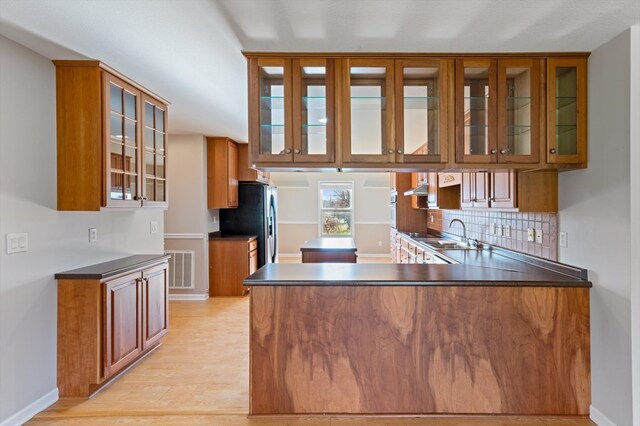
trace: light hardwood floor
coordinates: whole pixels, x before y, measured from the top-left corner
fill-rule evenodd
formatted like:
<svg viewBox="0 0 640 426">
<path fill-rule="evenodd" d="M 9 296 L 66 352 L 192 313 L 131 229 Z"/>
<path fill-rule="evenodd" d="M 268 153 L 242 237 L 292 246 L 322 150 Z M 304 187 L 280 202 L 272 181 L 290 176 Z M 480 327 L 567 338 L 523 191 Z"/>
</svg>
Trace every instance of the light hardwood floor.
<svg viewBox="0 0 640 426">
<path fill-rule="evenodd" d="M 200 302 L 170 301 L 170 332 L 164 339 L 161 347 L 91 399 L 63 399 L 38 415 L 27 424 L 36 425 L 222 425 L 319 425 L 352 426 L 369 425 L 490 426 L 553 425 L 569 426 L 594 425 L 587 418 L 569 417 L 446 417 L 390 419 L 321 417 L 300 419 L 290 418 L 247 419 L 248 405 L 248 323 L 249 298 L 215 298 Z"/>
</svg>

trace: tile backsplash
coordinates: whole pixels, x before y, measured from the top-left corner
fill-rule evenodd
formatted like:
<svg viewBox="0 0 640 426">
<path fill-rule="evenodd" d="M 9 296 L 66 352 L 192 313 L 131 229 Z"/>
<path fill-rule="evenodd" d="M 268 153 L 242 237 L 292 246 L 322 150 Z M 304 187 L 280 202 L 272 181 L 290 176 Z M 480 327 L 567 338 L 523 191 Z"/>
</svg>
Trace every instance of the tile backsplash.
<svg viewBox="0 0 640 426">
<path fill-rule="evenodd" d="M 557 243 L 558 223 L 557 213 L 526 213 L 454 210 L 430 210 L 427 212 L 428 218 L 428 228 L 462 236 L 462 227 L 458 223 L 449 228 L 449 223 L 456 218 L 466 223 L 467 237 L 490 244 L 552 260 L 557 261 L 558 249 Z M 542 230 L 542 243 L 527 242 L 527 228 L 532 228 L 536 230 Z M 496 233 L 491 233 L 491 223 L 496 224 Z M 507 237 L 506 226 L 510 226 L 510 236 Z M 498 234 L 500 224 L 502 228 L 502 235 Z"/>
</svg>

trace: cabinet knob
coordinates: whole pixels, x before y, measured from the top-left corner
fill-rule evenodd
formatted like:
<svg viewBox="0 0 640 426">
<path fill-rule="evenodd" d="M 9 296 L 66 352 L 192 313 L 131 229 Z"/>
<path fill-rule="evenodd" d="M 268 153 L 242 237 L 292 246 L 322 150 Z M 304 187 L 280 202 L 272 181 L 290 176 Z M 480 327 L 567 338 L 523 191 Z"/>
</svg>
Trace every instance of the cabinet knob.
<svg viewBox="0 0 640 426">
<path fill-rule="evenodd" d="M 296 154 L 300 154 L 301 150 L 300 152 L 300 149 L 296 149 L 298 148 L 294 149 L 294 153 Z"/>
<path fill-rule="evenodd" d="M 552 154 L 556 154 L 557 150 L 554 148 L 552 148 L 548 151 Z"/>
<path fill-rule="evenodd" d="M 504 155 L 509 153 L 510 152 L 509 149 L 501 149 L 500 152 L 500 154 Z"/>
<path fill-rule="evenodd" d="M 397 152 L 398 154 L 402 154 L 403 153 L 402 149 L 398 149 Z"/>
<path fill-rule="evenodd" d="M 388 152 L 389 154 L 393 154 L 394 152 L 394 150 L 393 149 L 389 149 Z"/>
<path fill-rule="evenodd" d="M 285 153 L 288 154 L 292 153 L 291 152 L 291 149 L 287 148 L 286 150 L 285 148 Z"/>
<path fill-rule="evenodd" d="M 492 154 L 496 154 L 497 152 L 497 150 L 495 149 L 491 149 L 490 152 Z"/>
</svg>

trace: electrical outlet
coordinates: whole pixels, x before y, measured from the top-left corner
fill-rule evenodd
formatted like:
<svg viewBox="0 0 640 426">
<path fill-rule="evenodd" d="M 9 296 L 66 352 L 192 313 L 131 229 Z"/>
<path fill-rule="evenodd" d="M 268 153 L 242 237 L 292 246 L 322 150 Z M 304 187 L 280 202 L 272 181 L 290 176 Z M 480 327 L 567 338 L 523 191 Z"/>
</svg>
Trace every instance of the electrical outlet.
<svg viewBox="0 0 640 426">
<path fill-rule="evenodd" d="M 378 241 L 378 246 L 381 247 L 382 245 L 382 241 Z"/>
<path fill-rule="evenodd" d="M 562 247 L 568 247 L 568 236 L 567 232 L 561 232 L 563 231 L 559 232 L 559 246 Z"/>
<path fill-rule="evenodd" d="M 490 234 L 495 234 L 496 232 L 496 225 L 495 223 L 491 223 L 490 226 Z"/>
<path fill-rule="evenodd" d="M 92 243 L 97 242 L 98 238 L 97 228 L 89 228 L 89 242 Z"/>
<path fill-rule="evenodd" d="M 536 229 L 535 232 L 535 242 L 539 244 L 542 244 L 543 242 L 543 233 L 541 229 Z"/>
<path fill-rule="evenodd" d="M 158 233 L 158 222 L 156 221 L 151 221 L 150 224 L 150 232 L 151 234 L 155 234 Z"/>
<path fill-rule="evenodd" d="M 499 224 L 497 228 L 497 232 L 498 236 L 503 236 L 503 225 Z"/>
<path fill-rule="evenodd" d="M 511 227 L 508 225 L 504 227 L 504 236 L 508 238 L 512 237 L 511 236 Z"/>
<path fill-rule="evenodd" d="M 12 234 L 6 234 L 6 253 L 9 254 L 28 251 L 28 233 L 14 233 Z"/>
<path fill-rule="evenodd" d="M 434 223 L 434 215 L 432 214 L 430 214 L 429 217 L 430 222 L 433 223 Z"/>
<path fill-rule="evenodd" d="M 527 231 L 527 241 L 530 242 L 534 242 L 535 240 L 535 232 L 534 228 L 528 228 Z"/>
</svg>

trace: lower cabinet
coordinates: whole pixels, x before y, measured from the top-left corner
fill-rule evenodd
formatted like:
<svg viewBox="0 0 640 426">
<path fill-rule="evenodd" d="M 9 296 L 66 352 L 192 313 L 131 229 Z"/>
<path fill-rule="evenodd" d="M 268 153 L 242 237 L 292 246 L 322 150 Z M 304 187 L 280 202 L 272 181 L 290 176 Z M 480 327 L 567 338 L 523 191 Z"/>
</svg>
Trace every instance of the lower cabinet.
<svg viewBox="0 0 640 426">
<path fill-rule="evenodd" d="M 250 289 L 243 284 L 244 279 L 255 272 L 258 268 L 258 262 L 257 241 L 256 237 L 251 236 L 245 237 L 238 236 L 234 237 L 217 237 L 209 241 L 209 293 L 211 297 L 222 296 L 241 296 L 247 294 Z"/>
<path fill-rule="evenodd" d="M 88 397 L 117 374 L 154 348 L 168 331 L 168 262 L 164 256 L 162 262 L 149 264 L 111 278 L 88 279 L 80 275 L 76 278 L 58 278 L 58 389 L 61 397 Z"/>
</svg>

